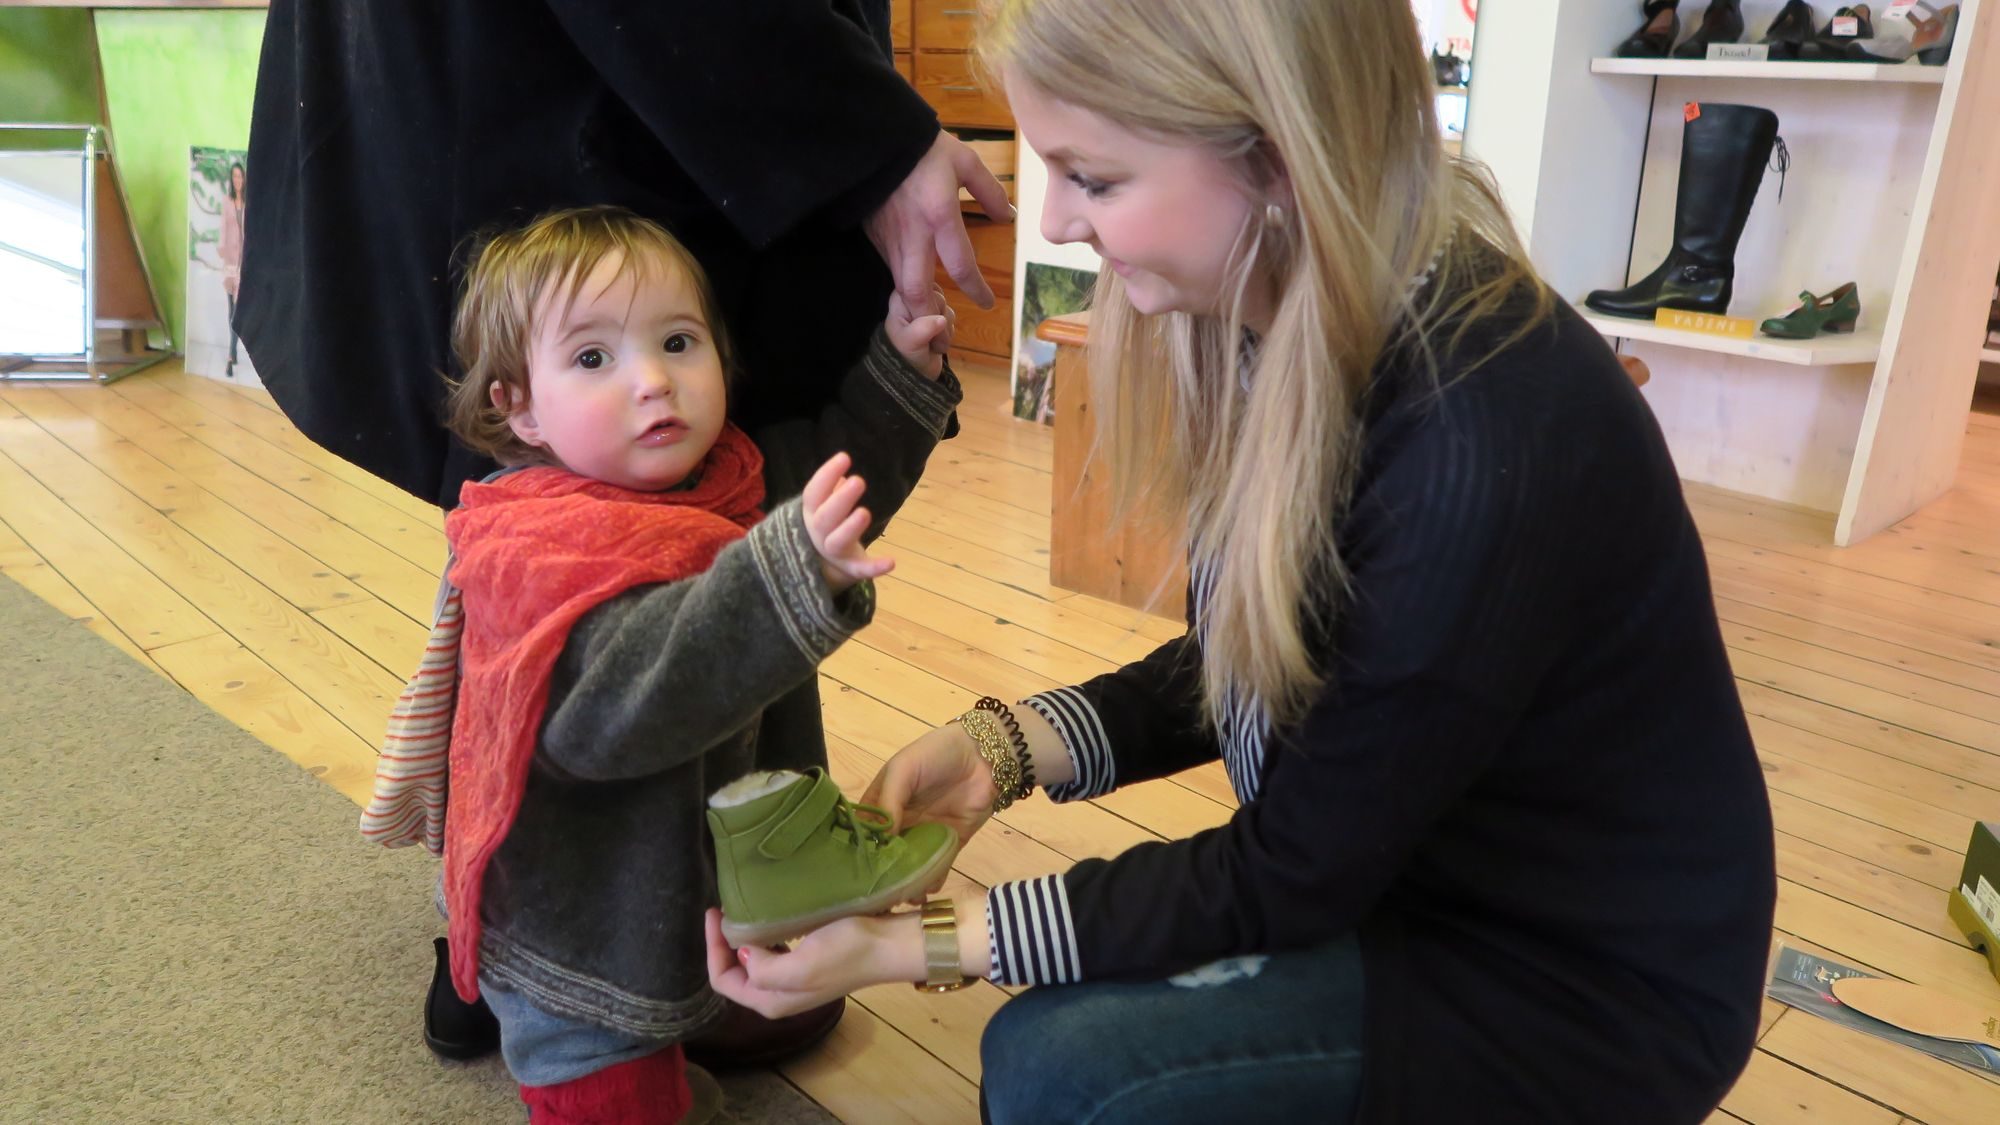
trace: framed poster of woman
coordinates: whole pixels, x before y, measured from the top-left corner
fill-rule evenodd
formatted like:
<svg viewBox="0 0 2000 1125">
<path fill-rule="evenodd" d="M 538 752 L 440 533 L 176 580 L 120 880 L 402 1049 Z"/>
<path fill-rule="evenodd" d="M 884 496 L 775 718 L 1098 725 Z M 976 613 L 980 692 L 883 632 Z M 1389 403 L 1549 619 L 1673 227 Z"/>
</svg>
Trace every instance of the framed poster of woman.
<svg viewBox="0 0 2000 1125">
<path fill-rule="evenodd" d="M 185 369 L 190 373 L 227 381 L 262 386 L 232 327 L 241 273 L 244 207 L 247 196 L 246 160 L 244 151 L 196 146 L 190 148 L 189 227 L 186 316 Z"/>
</svg>

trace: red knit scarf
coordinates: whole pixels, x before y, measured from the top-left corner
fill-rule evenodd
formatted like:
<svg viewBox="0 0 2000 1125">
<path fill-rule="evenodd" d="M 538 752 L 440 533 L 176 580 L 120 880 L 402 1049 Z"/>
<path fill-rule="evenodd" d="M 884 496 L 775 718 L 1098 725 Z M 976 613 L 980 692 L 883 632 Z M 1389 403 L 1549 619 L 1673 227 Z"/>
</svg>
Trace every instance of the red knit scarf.
<svg viewBox="0 0 2000 1125">
<path fill-rule="evenodd" d="M 461 506 L 448 516 L 444 528 L 457 558 L 449 578 L 462 591 L 465 619 L 460 658 L 461 678 L 451 736 L 445 843 L 445 887 L 454 987 L 468 1002 L 476 997 L 483 875 L 518 813 L 548 698 L 550 673 L 574 623 L 590 609 L 634 586 L 682 579 L 706 570 L 720 551 L 758 521 L 764 496 L 761 453 L 742 430 L 727 424 L 702 465 L 698 484 L 683 491 L 637 492 L 555 468 L 534 468 L 462 487 Z"/>
</svg>

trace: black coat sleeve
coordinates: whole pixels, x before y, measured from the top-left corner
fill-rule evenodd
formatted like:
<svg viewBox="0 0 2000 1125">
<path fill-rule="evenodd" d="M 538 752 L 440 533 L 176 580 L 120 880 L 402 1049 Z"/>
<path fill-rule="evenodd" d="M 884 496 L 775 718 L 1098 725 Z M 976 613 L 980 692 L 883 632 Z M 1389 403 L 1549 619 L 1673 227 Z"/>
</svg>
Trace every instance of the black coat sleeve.
<svg viewBox="0 0 2000 1125">
<path fill-rule="evenodd" d="M 851 455 L 851 472 L 867 483 L 862 502 L 874 518 L 862 541 L 872 544 L 916 487 L 935 444 L 947 433 L 963 390 L 947 364 L 938 380 L 929 379 L 908 365 L 878 327 L 866 351 L 843 378 L 838 396 L 813 415 L 757 428 L 751 435 L 764 455 L 767 504 L 794 497 L 827 459 L 842 451 Z"/>
<path fill-rule="evenodd" d="M 748 242 L 760 247 L 811 218 L 853 227 L 882 203 L 927 150 L 939 131 L 936 116 L 890 65 L 864 28 L 822 0 L 725 0 L 715 3 L 614 3 L 603 0 L 548 0 L 549 7 L 576 46 Z"/>
</svg>

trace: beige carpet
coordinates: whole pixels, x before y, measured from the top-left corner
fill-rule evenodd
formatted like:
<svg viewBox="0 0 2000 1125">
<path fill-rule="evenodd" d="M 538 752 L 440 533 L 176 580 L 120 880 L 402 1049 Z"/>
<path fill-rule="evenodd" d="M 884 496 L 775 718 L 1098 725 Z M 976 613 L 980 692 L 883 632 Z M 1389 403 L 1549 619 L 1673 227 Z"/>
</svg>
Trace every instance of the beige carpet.
<svg viewBox="0 0 2000 1125">
<path fill-rule="evenodd" d="M 525 1120 L 511 1080 L 496 1058 L 453 1066 L 436 1062 L 420 1040 L 420 1006 L 439 922 L 428 900 L 435 863 L 418 848 L 391 852 L 361 842 L 354 805 L 10 581 L 0 578 L 0 1013 L 0 1122 L 473 1122 Z M 732 1121 L 830 1121 L 829 1117 L 773 1073 L 728 1078 Z"/>
</svg>

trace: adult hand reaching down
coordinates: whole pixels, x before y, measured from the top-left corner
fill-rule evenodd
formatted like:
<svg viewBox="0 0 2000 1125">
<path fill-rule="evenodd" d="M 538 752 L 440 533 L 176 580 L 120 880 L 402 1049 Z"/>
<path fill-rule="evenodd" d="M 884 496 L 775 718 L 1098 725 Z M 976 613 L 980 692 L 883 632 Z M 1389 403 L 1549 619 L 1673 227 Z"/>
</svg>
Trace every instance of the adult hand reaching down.
<svg viewBox="0 0 2000 1125">
<path fill-rule="evenodd" d="M 961 211 L 958 192 L 964 186 L 990 218 L 1011 222 L 1015 212 L 998 180 L 985 168 L 969 145 L 941 129 L 933 144 L 892 195 L 866 222 L 866 232 L 894 276 L 896 289 L 914 316 L 938 311 L 933 277 L 939 261 L 960 289 L 982 308 L 992 308 L 995 294 L 981 277 Z"/>
</svg>

